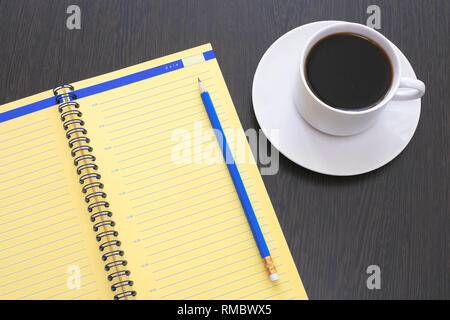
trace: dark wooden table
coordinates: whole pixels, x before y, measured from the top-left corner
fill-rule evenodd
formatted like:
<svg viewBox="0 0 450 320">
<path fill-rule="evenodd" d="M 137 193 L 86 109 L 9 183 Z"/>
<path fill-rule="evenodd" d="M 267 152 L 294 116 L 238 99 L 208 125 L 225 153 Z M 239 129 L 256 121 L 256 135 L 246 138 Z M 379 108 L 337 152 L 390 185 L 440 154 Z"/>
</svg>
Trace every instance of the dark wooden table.
<svg viewBox="0 0 450 320">
<path fill-rule="evenodd" d="M 84 0 L 0 0 L 0 105 L 51 88 L 60 83 L 72 82 L 105 73 L 208 42 L 212 43 L 244 128 L 259 128 L 252 109 L 251 90 L 253 76 L 258 62 L 267 48 L 282 34 L 300 25 L 319 20 L 343 20 L 365 23 L 368 17 L 366 10 L 371 3 L 381 7 L 382 28 L 381 32 L 398 45 L 412 63 L 419 78 L 427 84 L 427 94 L 422 100 L 422 115 L 415 136 L 402 154 L 389 164 L 369 174 L 344 178 L 332 177 L 314 173 L 300 167 L 281 156 L 279 174 L 272 176 L 264 176 L 264 180 L 308 294 L 313 299 L 450 299 L 450 234 L 449 151 L 450 133 L 449 29 L 450 0 L 360 0 L 312 0 L 308 1 L 262 0 L 147 0 Z M 70 32 L 66 27 L 66 9 L 71 4 L 80 5 L 82 13 L 82 30 Z M 373 264 L 381 267 L 381 290 L 369 290 L 366 286 L 366 268 Z"/>
</svg>

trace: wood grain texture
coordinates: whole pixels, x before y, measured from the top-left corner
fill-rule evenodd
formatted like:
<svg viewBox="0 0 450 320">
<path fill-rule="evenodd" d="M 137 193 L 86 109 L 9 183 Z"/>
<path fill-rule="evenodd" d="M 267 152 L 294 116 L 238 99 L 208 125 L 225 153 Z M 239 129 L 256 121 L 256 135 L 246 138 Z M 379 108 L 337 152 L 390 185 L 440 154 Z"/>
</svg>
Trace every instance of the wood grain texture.
<svg viewBox="0 0 450 320">
<path fill-rule="evenodd" d="M 244 128 L 259 128 L 252 110 L 251 89 L 255 69 L 264 52 L 279 36 L 300 25 L 319 20 L 343 20 L 365 23 L 367 5 L 378 4 L 382 10 L 382 33 L 398 45 L 412 63 L 419 78 L 427 84 L 427 92 L 422 101 L 422 115 L 416 134 L 404 152 L 390 164 L 369 174 L 345 178 L 331 177 L 314 173 L 300 167 L 281 156 L 279 174 L 272 176 L 264 176 L 264 180 L 308 294 L 313 299 L 450 299 L 450 227 L 449 156 L 450 126 L 449 89 L 450 85 L 449 26 L 450 2 L 446 0 L 370 0 L 314 0 L 306 1 L 266 0 L 188 0 L 128 0 L 70 0 L 0 0 L 0 105 L 53 87 L 57 84 L 78 81 L 208 42 L 212 44 Z M 82 11 L 82 31 L 69 31 L 66 27 L 66 8 L 71 4 L 78 4 Z M 372 264 L 380 265 L 382 273 L 382 290 L 368 290 L 366 286 L 366 267 Z"/>
</svg>

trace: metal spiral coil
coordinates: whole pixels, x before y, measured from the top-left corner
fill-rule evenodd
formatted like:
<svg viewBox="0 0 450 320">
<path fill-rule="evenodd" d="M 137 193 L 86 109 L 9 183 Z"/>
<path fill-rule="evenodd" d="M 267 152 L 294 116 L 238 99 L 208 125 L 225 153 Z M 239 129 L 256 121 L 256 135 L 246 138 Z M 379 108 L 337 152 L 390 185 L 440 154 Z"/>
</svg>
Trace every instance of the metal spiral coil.
<svg viewBox="0 0 450 320">
<path fill-rule="evenodd" d="M 120 249 L 121 243 L 117 238 L 119 233 L 114 230 L 115 222 L 110 219 L 113 215 L 111 211 L 107 210 L 110 205 L 106 200 L 107 194 L 103 191 L 104 185 L 100 182 L 101 176 L 98 172 L 98 166 L 95 162 L 97 158 L 91 154 L 93 148 L 89 146 L 90 140 L 87 136 L 87 131 L 84 127 L 85 123 L 82 118 L 82 112 L 79 110 L 80 106 L 75 100 L 78 98 L 74 92 L 74 87 L 68 84 L 57 87 L 53 91 L 58 107 L 68 143 L 77 173 L 80 177 L 79 180 L 82 187 L 82 191 L 85 195 L 85 200 L 88 204 L 87 209 L 90 214 L 90 219 L 93 224 L 93 229 L 96 234 L 96 240 L 100 243 L 99 250 L 103 253 L 101 257 L 105 263 L 105 269 L 108 273 L 108 280 L 112 282 L 111 289 L 114 292 L 118 292 L 114 296 L 115 301 L 136 296 L 136 291 L 132 290 L 133 282 L 129 279 L 130 271 L 123 268 L 127 265 L 127 261 L 123 259 L 124 251 Z"/>
</svg>

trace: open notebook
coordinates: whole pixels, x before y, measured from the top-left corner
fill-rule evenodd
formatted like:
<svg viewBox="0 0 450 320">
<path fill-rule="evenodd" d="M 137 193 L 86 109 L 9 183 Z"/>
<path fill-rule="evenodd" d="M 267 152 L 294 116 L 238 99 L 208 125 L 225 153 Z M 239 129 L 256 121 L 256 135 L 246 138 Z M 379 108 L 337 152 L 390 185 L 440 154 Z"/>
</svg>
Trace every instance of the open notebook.
<svg viewBox="0 0 450 320">
<path fill-rule="evenodd" d="M 307 297 L 256 165 L 251 161 L 240 162 L 238 166 L 281 279 L 274 283 L 269 280 L 225 163 L 201 158 L 208 147 L 211 155 L 220 154 L 214 137 L 198 139 L 210 124 L 198 91 L 197 76 L 201 78 L 211 94 L 224 130 L 237 129 L 237 137 L 228 138 L 234 152 L 244 152 L 243 158 L 253 158 L 211 46 L 208 44 L 121 70 L 61 87 L 56 92 L 50 91 L 0 106 L 0 299 L 97 299 L 130 298 L 135 292 L 138 299 L 303 299 Z M 185 136 L 193 138 L 188 150 L 179 147 Z"/>
</svg>

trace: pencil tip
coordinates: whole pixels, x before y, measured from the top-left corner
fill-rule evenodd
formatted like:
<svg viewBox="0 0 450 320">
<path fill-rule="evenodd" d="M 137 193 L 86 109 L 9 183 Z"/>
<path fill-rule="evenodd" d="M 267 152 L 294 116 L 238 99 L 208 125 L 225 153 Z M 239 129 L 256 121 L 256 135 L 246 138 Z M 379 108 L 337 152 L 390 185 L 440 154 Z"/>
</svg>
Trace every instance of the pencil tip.
<svg viewBox="0 0 450 320">
<path fill-rule="evenodd" d="M 198 78 L 198 82 L 201 94 L 202 93 L 206 91 L 206 89 L 200 79 L 201 78 Z"/>
</svg>

